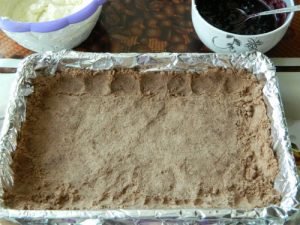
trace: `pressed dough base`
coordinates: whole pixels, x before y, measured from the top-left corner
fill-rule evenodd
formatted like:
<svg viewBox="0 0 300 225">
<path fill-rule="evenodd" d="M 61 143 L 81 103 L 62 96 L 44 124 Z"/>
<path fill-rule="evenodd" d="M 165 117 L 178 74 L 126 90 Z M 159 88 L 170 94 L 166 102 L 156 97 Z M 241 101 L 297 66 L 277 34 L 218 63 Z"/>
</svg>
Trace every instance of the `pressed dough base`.
<svg viewBox="0 0 300 225">
<path fill-rule="evenodd" d="M 196 207 L 225 208 L 229 207 L 240 208 L 260 207 L 279 202 L 279 195 L 273 188 L 273 183 L 278 170 L 278 164 L 271 147 L 270 126 L 262 94 L 263 85 L 247 72 L 228 69 L 211 68 L 207 71 L 199 73 L 150 72 L 142 74 L 135 70 L 125 70 L 94 72 L 89 71 L 69 70 L 57 73 L 55 77 L 40 77 L 34 80 L 35 92 L 28 98 L 26 122 L 23 124 L 16 151 L 13 156 L 14 186 L 4 193 L 6 207 L 18 209 L 90 209 L 113 208 L 177 208 Z"/>
</svg>

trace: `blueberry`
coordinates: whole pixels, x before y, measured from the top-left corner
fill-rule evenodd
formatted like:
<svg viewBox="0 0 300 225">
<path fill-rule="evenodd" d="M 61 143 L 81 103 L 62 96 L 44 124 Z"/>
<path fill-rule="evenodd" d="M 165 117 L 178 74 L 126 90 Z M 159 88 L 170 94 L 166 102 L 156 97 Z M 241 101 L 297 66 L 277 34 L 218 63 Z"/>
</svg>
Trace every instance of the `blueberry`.
<svg viewBox="0 0 300 225">
<path fill-rule="evenodd" d="M 239 19 L 237 14 L 231 13 L 233 8 L 240 8 L 249 14 L 270 9 L 270 8 L 278 5 L 278 1 L 283 6 L 282 0 L 228 0 L 224 1 L 214 0 L 196 0 L 197 9 L 204 19 L 214 26 L 226 31 L 239 34 L 257 34 L 261 33 L 268 32 L 275 29 L 284 21 L 281 17 L 271 16 L 267 16 L 247 21 L 243 26 L 237 25 L 232 25 Z"/>
</svg>

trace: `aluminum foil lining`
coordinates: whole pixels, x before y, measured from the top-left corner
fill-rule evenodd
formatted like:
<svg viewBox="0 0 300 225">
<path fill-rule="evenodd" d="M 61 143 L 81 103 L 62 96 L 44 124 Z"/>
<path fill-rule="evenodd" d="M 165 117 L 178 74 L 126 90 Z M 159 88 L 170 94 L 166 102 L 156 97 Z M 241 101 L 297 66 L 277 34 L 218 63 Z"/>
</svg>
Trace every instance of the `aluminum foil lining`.
<svg viewBox="0 0 300 225">
<path fill-rule="evenodd" d="M 293 156 L 290 150 L 290 142 L 284 117 L 277 79 L 275 75 L 275 67 L 267 57 L 260 53 L 256 52 L 240 54 L 207 54 L 187 53 L 183 54 L 171 53 L 145 54 L 128 53 L 118 54 L 106 54 L 70 52 L 63 51 L 57 53 L 49 52 L 42 54 L 35 54 L 28 57 L 22 62 L 17 71 L 18 80 L 15 86 L 14 93 L 10 100 L 10 106 L 7 111 L 0 141 L 0 196 L 3 196 L 4 189 L 13 185 L 13 175 L 10 165 L 12 160 L 10 155 L 16 148 L 18 132 L 22 123 L 25 119 L 26 97 L 34 91 L 30 81 L 38 76 L 54 76 L 56 71 L 61 68 L 73 68 L 97 70 L 105 70 L 119 67 L 130 68 L 138 66 L 144 71 L 164 71 L 168 70 L 185 71 L 200 70 L 204 71 L 210 67 L 239 68 L 244 68 L 250 71 L 260 80 L 265 80 L 265 85 L 263 89 L 264 96 L 272 126 L 272 135 L 274 143 L 274 149 L 279 161 L 280 170 L 275 182 L 275 189 L 281 193 L 283 199 L 279 205 L 271 205 L 267 207 L 248 210 L 238 209 L 206 209 L 196 208 L 192 209 L 148 210 L 137 209 L 131 210 L 114 210 L 84 211 L 19 210 L 6 209 L 0 197 L 0 217 L 12 223 L 30 224 L 35 223 L 95 225 L 99 224 L 108 225 L 114 224 L 123 225 L 183 225 L 191 224 L 204 225 L 221 225 L 234 224 L 238 225 L 279 224 L 300 224 L 300 216 L 298 212 L 299 200 L 298 191 L 299 181 Z"/>
</svg>

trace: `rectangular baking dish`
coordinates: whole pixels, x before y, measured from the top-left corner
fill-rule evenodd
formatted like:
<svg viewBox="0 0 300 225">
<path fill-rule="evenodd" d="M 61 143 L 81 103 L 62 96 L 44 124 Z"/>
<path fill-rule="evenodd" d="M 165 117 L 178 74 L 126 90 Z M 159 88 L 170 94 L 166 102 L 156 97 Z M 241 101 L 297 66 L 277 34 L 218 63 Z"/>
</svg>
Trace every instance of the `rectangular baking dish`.
<svg viewBox="0 0 300 225">
<path fill-rule="evenodd" d="M 1 205 L 0 218 L 17 223 L 81 224 L 143 224 L 147 225 L 162 224 L 214 224 L 218 225 L 229 224 L 254 224 L 283 224 L 297 221 L 297 207 L 299 203 L 297 194 L 299 181 L 294 160 L 290 150 L 290 142 L 283 113 L 280 95 L 274 66 L 266 56 L 258 52 L 228 55 L 224 54 L 207 54 L 187 53 L 183 54 L 171 53 L 145 54 L 126 53 L 120 54 L 101 54 L 70 52 L 35 54 L 30 56 L 23 61 L 17 71 L 18 81 L 14 89 L 14 93 L 10 100 L 10 106 L 6 114 L 0 145 L 0 161 L 1 181 L 0 185 L 1 197 L 5 188 L 12 186 L 13 182 L 13 174 L 10 168 L 11 158 L 11 153 L 15 150 L 17 137 L 21 124 L 25 117 L 26 110 L 26 96 L 30 95 L 33 91 L 31 80 L 42 74 L 53 76 L 58 69 L 65 68 L 71 68 L 95 70 L 106 70 L 116 68 L 126 68 L 139 67 L 146 71 L 163 71 L 167 70 L 182 71 L 204 70 L 210 67 L 216 67 L 246 69 L 253 73 L 260 80 L 265 80 L 263 91 L 264 97 L 272 127 L 273 148 L 278 158 L 280 170 L 275 182 L 275 189 L 281 193 L 282 199 L 279 205 L 271 205 L 267 207 L 248 210 L 238 209 L 182 209 L 146 210 L 140 209 L 128 210 L 122 209 L 110 210 L 88 211 L 79 210 L 73 211 L 29 210 L 18 210 L 8 209 L 4 206 L 2 198 L 0 201 Z"/>
</svg>

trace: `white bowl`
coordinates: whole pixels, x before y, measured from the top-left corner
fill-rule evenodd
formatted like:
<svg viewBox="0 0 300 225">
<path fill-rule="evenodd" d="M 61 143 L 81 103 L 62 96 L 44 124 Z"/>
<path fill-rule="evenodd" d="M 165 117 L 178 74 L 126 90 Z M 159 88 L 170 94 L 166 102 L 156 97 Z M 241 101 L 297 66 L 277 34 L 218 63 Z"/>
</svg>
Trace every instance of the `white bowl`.
<svg viewBox="0 0 300 225">
<path fill-rule="evenodd" d="M 89 35 L 96 24 L 101 12 L 102 6 L 105 2 L 105 0 L 90 0 L 90 2 L 79 11 L 70 15 L 55 20 L 43 22 L 22 22 L 14 21 L 6 17 L 0 17 L 0 27 L 6 34 L 9 37 L 24 47 L 33 51 L 39 52 L 52 51 L 57 51 L 65 49 L 71 49 L 77 46 L 85 40 L 86 40 Z M 10 7 L 8 5 L 16 1 L 10 1 L 2 4 L 0 0 L 2 7 Z"/>
<path fill-rule="evenodd" d="M 193 25 L 198 36 L 203 43 L 210 49 L 215 52 L 220 53 L 239 53 L 247 51 L 259 51 L 264 53 L 268 51 L 276 45 L 282 38 L 286 32 L 292 20 L 294 13 L 290 13 L 283 24 L 279 27 L 273 31 L 261 34 L 255 35 L 241 35 L 227 32 L 219 29 L 208 23 L 200 14 L 197 8 L 194 0 L 192 0 L 192 19 Z M 294 1 L 292 0 L 285 0 L 286 6 L 294 6 Z"/>
</svg>

